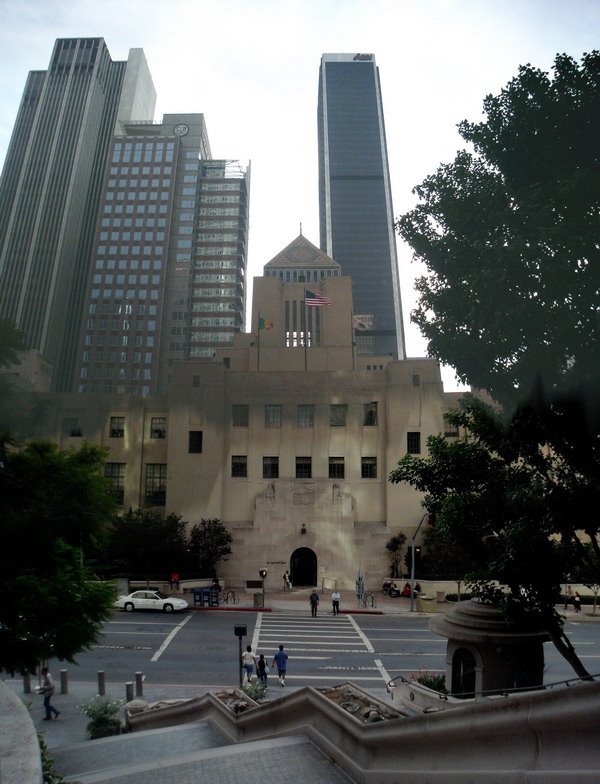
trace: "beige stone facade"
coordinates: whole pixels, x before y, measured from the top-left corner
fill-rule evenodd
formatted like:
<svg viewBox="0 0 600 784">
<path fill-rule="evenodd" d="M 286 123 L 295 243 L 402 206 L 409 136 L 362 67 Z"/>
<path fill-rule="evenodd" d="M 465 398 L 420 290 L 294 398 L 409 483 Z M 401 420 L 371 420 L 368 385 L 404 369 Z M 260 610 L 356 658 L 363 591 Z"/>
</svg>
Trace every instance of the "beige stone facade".
<svg viewBox="0 0 600 784">
<path fill-rule="evenodd" d="M 362 569 L 367 590 L 377 588 L 389 569 L 384 545 L 393 534 L 403 531 L 409 542 L 423 514 L 419 495 L 407 486 L 390 485 L 387 476 L 406 452 L 425 454 L 427 436 L 444 432 L 443 412 L 457 401 L 444 394 L 438 364 L 430 359 L 398 360 L 354 355 L 351 281 L 333 274 L 318 281 L 288 283 L 273 275 L 254 280 L 253 333 L 238 336 L 234 346 L 220 351 L 210 360 L 181 361 L 172 365 L 169 395 L 162 397 L 76 395 L 60 397 L 50 432 L 64 447 L 87 439 L 110 449 L 108 470 L 126 508 L 149 503 L 182 515 L 191 524 L 210 517 L 220 518 L 233 534 L 232 557 L 218 567 L 227 584 L 241 585 L 258 578 L 258 570 L 265 566 L 278 587 L 287 568 L 297 584 L 354 589 L 358 569 Z M 304 291 L 332 300 L 330 305 L 304 308 Z M 303 237 L 293 247 L 311 245 Z"/>
</svg>

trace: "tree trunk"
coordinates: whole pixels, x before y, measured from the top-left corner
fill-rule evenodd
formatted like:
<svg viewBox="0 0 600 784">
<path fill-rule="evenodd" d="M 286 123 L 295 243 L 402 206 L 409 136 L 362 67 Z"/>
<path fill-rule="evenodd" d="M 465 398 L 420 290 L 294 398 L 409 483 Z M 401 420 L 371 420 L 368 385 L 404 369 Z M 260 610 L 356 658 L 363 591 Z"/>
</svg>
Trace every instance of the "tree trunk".
<svg viewBox="0 0 600 784">
<path fill-rule="evenodd" d="M 550 622 L 546 628 L 556 649 L 566 660 L 573 668 L 576 674 L 581 678 L 585 680 L 593 680 L 593 678 L 582 664 L 571 643 L 560 627 L 556 623 Z"/>
</svg>

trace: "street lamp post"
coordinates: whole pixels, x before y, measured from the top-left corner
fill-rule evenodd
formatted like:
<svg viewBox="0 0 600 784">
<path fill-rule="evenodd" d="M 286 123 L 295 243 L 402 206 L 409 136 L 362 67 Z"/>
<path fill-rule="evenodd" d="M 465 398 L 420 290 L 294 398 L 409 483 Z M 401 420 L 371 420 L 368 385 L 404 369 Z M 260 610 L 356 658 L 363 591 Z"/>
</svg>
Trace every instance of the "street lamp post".
<svg viewBox="0 0 600 784">
<path fill-rule="evenodd" d="M 411 572 L 410 579 L 411 583 L 410 594 L 410 612 L 414 612 L 414 597 L 415 575 L 415 540 L 422 524 L 428 517 L 428 512 L 425 512 L 420 521 L 413 535 L 411 543 Z"/>
<path fill-rule="evenodd" d="M 267 576 L 268 572 L 266 568 L 263 568 L 259 570 L 259 576 L 261 577 L 262 581 L 262 585 L 263 603 L 264 605 L 265 585 L 265 579 Z"/>
<path fill-rule="evenodd" d="M 239 674 L 239 680 L 240 688 L 242 688 L 243 683 L 242 650 L 242 638 L 247 635 L 247 625 L 234 625 L 234 634 L 238 637 L 239 643 L 239 654 L 238 658 Z"/>
</svg>

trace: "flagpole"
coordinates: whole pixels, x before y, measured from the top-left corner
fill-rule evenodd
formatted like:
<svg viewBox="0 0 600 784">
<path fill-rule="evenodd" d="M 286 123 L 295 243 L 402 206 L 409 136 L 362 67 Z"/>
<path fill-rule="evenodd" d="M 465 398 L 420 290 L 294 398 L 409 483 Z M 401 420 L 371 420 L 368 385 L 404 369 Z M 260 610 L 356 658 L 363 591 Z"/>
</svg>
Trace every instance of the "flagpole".
<svg viewBox="0 0 600 784">
<path fill-rule="evenodd" d="M 258 312 L 257 333 L 257 371 L 261 370 L 260 369 L 260 312 Z"/>
<path fill-rule="evenodd" d="M 354 336 L 355 338 L 354 327 L 354 315 L 353 311 L 350 312 L 351 322 L 351 338 L 352 360 L 352 369 L 355 370 L 355 343 Z"/>
<path fill-rule="evenodd" d="M 303 301 L 305 317 L 305 323 L 304 338 L 303 342 L 304 344 L 304 368 L 307 372 L 307 353 L 308 331 L 308 312 L 306 302 L 306 290 L 304 287 L 304 297 Z"/>
</svg>

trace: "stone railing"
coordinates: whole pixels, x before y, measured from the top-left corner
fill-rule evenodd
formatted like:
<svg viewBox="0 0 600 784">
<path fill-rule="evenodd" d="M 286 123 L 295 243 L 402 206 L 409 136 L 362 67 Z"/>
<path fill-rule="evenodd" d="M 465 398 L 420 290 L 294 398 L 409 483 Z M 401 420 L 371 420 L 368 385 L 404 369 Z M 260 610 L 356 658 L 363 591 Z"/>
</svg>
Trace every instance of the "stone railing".
<svg viewBox="0 0 600 784">
<path fill-rule="evenodd" d="M 600 683 L 586 683 L 566 689 L 531 693 L 495 702 L 474 704 L 460 708 L 410 717 L 392 709 L 393 718 L 366 724 L 312 687 L 304 687 L 271 702 L 236 715 L 212 694 L 159 710 L 146 712 L 130 718 L 131 730 L 147 729 L 206 719 L 233 742 L 256 740 L 301 734 L 306 735 L 355 781 L 361 784 L 396 784 L 400 781 L 424 781 L 442 784 L 467 784 L 556 781 L 596 784 L 600 767 L 600 722 L 594 720 L 600 696 Z"/>
</svg>

